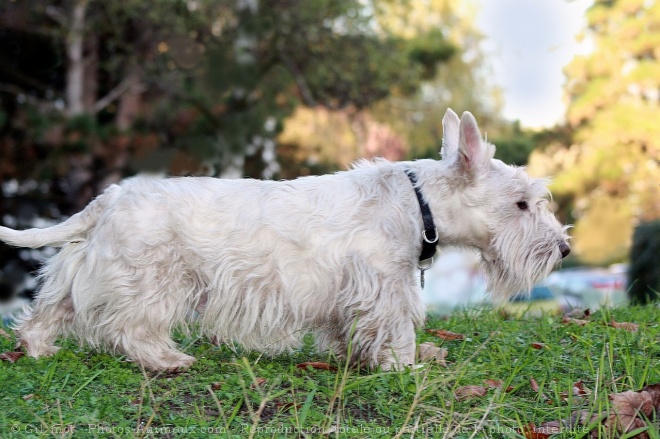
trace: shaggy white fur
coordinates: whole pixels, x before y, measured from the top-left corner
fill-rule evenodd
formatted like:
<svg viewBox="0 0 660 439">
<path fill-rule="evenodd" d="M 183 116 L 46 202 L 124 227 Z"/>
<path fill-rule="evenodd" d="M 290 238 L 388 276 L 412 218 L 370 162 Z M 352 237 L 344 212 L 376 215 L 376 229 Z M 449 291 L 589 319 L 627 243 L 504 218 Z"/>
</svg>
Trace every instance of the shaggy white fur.
<svg viewBox="0 0 660 439">
<path fill-rule="evenodd" d="M 499 299 L 532 287 L 568 252 L 566 231 L 548 210 L 545 181 L 530 179 L 522 170 L 493 159 L 494 147 L 482 140 L 473 116 L 466 112 L 461 120 L 449 109 L 444 119 L 443 159 L 392 163 L 382 160 L 358 163 L 352 170 L 331 175 L 301 178 L 291 181 L 224 180 L 210 178 L 130 179 L 110 187 L 79 214 L 52 228 L 16 231 L 0 227 L 0 239 L 15 246 L 59 246 L 63 247 L 41 270 L 42 285 L 34 306 L 19 321 L 16 329 L 30 356 L 50 355 L 58 350 L 53 344 L 59 334 L 71 333 L 94 346 L 122 352 L 146 367 L 155 370 L 187 368 L 195 359 L 177 350 L 169 334 L 174 326 L 184 324 L 195 313 L 203 333 L 220 341 L 237 341 L 247 348 L 273 353 L 297 347 L 304 333 L 314 332 L 319 347 L 345 354 L 352 344 L 352 361 L 387 368 L 414 363 L 416 325 L 422 324 L 425 315 L 416 274 L 423 228 L 418 201 L 406 171 L 411 170 L 418 176 L 418 186 L 431 208 L 442 246 L 471 247 L 481 251 L 491 290 Z"/>
</svg>

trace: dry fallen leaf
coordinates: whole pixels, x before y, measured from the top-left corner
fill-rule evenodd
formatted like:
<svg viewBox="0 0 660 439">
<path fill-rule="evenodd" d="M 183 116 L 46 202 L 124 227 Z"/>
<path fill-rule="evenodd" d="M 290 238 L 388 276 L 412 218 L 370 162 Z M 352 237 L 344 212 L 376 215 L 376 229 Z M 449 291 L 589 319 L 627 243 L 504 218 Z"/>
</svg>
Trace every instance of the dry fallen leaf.
<svg viewBox="0 0 660 439">
<path fill-rule="evenodd" d="M 544 348 L 545 346 L 545 344 L 544 343 L 536 342 L 532 342 L 531 345 L 532 348 L 539 350 Z"/>
<path fill-rule="evenodd" d="M 502 382 L 501 380 L 489 379 L 485 379 L 484 382 L 488 387 L 492 388 L 497 389 L 501 388 L 503 383 Z"/>
<path fill-rule="evenodd" d="M 5 361 L 7 361 L 11 363 L 15 363 L 18 359 L 25 355 L 25 353 L 21 351 L 9 351 L 11 352 L 6 352 L 0 353 L 0 360 Z"/>
<path fill-rule="evenodd" d="M 460 401 L 477 397 L 481 397 L 485 396 L 487 392 L 487 388 L 483 386 L 469 385 L 467 386 L 463 386 L 458 388 L 454 391 L 454 395 L 458 401 Z"/>
<path fill-rule="evenodd" d="M 485 379 L 484 382 L 489 388 L 498 389 L 502 389 L 503 383 L 501 380 L 489 379 Z M 515 388 L 512 386 L 508 386 L 504 391 L 508 393 L 509 392 L 510 392 Z"/>
<path fill-rule="evenodd" d="M 300 368 L 301 369 L 307 369 L 308 367 L 314 369 L 333 371 L 335 371 L 338 369 L 336 367 L 323 362 L 304 362 L 296 365 L 296 367 Z"/>
<path fill-rule="evenodd" d="M 223 384 L 223 382 L 213 382 L 210 387 L 214 391 L 220 390 Z"/>
<path fill-rule="evenodd" d="M 281 410 L 284 411 L 294 408 L 296 409 L 300 409 L 302 405 L 292 402 L 288 402 L 284 403 L 280 402 L 276 402 L 276 407 Z"/>
<path fill-rule="evenodd" d="M 498 311 L 499 314 L 502 320 L 510 320 L 512 316 L 512 314 L 508 311 L 502 308 L 501 307 Z"/>
<path fill-rule="evenodd" d="M 658 413 L 660 413 L 660 383 L 648 385 L 641 389 L 640 388 L 640 392 L 648 392 L 652 399 L 653 405 Z"/>
<path fill-rule="evenodd" d="M 537 427 L 535 424 L 531 423 L 518 430 L 518 433 L 522 435 L 527 439 L 546 439 L 560 431 L 557 427 L 556 430 L 553 426 L 552 428 L 541 426 Z"/>
<path fill-rule="evenodd" d="M 443 366 L 447 366 L 445 360 L 448 354 L 448 350 L 446 349 L 437 347 L 434 343 L 430 342 L 420 343 L 418 350 L 419 358 L 420 362 L 429 361 L 434 361 Z"/>
<path fill-rule="evenodd" d="M 609 396 L 612 404 L 611 409 L 612 413 L 603 423 L 607 431 L 611 433 L 627 433 L 639 428 L 647 426 L 645 422 L 640 417 L 640 415 L 650 419 L 654 408 L 652 395 L 645 391 L 636 392 L 632 391 L 627 391 Z M 648 435 L 644 436 L 636 435 L 639 437 L 648 437 Z"/>
<path fill-rule="evenodd" d="M 585 387 L 585 386 L 582 380 L 580 380 L 573 384 L 573 391 L 574 395 L 578 396 L 585 395 L 591 393 L 589 389 Z"/>
<path fill-rule="evenodd" d="M 543 400 L 547 400 L 549 399 L 544 393 L 540 392 L 540 387 L 535 379 L 533 377 L 531 378 L 530 379 L 530 384 L 533 391 L 539 394 L 540 398 Z"/>
<path fill-rule="evenodd" d="M 586 308 L 587 309 L 577 308 L 576 308 L 567 313 L 563 314 L 567 317 L 572 318 L 583 319 L 587 319 L 589 318 L 591 314 L 590 309 Z"/>
<path fill-rule="evenodd" d="M 466 337 L 464 335 L 450 331 L 442 329 L 427 329 L 427 332 L 437 337 L 441 338 L 445 340 L 462 340 Z"/>
<path fill-rule="evenodd" d="M 251 386 L 252 389 L 255 389 L 264 385 L 267 381 L 266 379 L 260 377 L 256 377 L 254 382 Z"/>
<path fill-rule="evenodd" d="M 617 322 L 613 320 L 611 320 L 610 325 L 615 328 L 619 329 L 623 329 L 630 332 L 637 332 L 638 330 L 639 325 L 634 323 L 624 322 Z"/>
<path fill-rule="evenodd" d="M 591 322 L 588 320 L 584 320 L 572 318 L 564 316 L 562 320 L 563 325 L 564 324 L 568 324 L 570 323 L 575 324 L 579 326 L 584 326 Z"/>
<path fill-rule="evenodd" d="M 591 392 L 584 384 L 582 380 L 580 380 L 573 384 L 571 394 L 578 400 L 583 396 L 591 394 Z M 569 398 L 569 392 L 560 392 L 560 399 L 563 401 L 567 401 Z"/>
<path fill-rule="evenodd" d="M 534 428 L 539 432 L 550 434 L 560 433 L 563 430 L 580 426 L 584 426 L 593 425 L 599 419 L 599 415 L 591 413 L 587 410 L 583 410 L 581 411 L 577 411 L 572 413 L 570 418 L 558 421 L 552 421 L 542 424 Z M 542 435 L 537 437 L 543 437 Z"/>
</svg>

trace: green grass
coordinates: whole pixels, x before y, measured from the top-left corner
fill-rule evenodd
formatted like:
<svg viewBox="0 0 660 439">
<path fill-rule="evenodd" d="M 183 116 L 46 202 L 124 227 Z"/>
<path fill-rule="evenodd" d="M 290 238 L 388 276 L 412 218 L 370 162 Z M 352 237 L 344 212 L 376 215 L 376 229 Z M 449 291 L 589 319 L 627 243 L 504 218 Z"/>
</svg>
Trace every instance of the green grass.
<svg viewBox="0 0 660 439">
<path fill-rule="evenodd" d="M 503 438 L 518 437 L 515 431 L 524 425 L 568 418 L 575 409 L 599 413 L 609 408 L 608 395 L 660 382 L 659 310 L 655 307 L 602 310 L 591 317 L 592 322 L 584 327 L 562 324 L 560 317 L 546 316 L 526 319 L 506 318 L 496 311 L 462 311 L 443 319 L 429 317 L 426 328 L 443 328 L 466 335 L 465 340 L 443 341 L 423 330 L 419 332 L 418 343 L 429 341 L 448 349 L 447 368 L 435 363 L 416 371 L 384 372 L 352 369 L 329 355 L 315 353 L 310 341 L 298 352 L 273 358 L 216 345 L 196 338 L 178 338 L 185 351 L 198 359 L 191 369 L 181 374 L 161 374 L 146 372 L 121 358 L 95 352 L 69 339 L 58 342 L 63 348 L 54 357 L 42 359 L 20 358 L 16 363 L 0 362 L 0 438 L 48 437 L 357 437 L 372 438 L 411 437 L 476 437 Z M 458 400 L 453 393 L 459 386 L 483 385 L 486 379 L 501 380 L 509 392 L 490 388 L 484 397 Z M 580 379 L 591 393 L 583 398 L 561 397 Z M 298 368 L 296 364 L 309 361 L 327 362 L 337 367 L 337 371 Z M 633 333 L 606 325 L 612 320 L 639 323 L 639 332 Z M 570 428 L 555 437 L 564 438 L 582 437 L 587 431 Z M 16 341 L 0 337 L 0 352 L 13 350 Z M 540 387 L 539 393 L 531 389 L 530 378 L 534 378 Z M 537 350 L 530 345 L 536 341 L 546 346 Z"/>
</svg>

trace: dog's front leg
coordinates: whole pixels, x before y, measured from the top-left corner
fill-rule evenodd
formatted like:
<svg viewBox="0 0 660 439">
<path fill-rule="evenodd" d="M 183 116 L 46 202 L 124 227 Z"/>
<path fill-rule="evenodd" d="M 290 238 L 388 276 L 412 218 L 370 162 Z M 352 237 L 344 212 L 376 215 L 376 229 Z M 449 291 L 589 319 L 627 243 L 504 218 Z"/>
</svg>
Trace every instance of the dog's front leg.
<svg viewBox="0 0 660 439">
<path fill-rule="evenodd" d="M 342 299 L 346 301 L 346 307 L 339 312 L 346 321 L 334 327 L 343 328 L 339 337 L 345 347 L 349 347 L 351 361 L 374 367 L 381 366 L 382 370 L 400 369 L 413 365 L 415 357 L 415 326 L 423 322 L 425 309 L 413 272 L 406 267 L 387 267 L 378 269 L 370 265 L 368 259 L 356 258 L 346 268 L 344 288 L 342 292 Z"/>
<path fill-rule="evenodd" d="M 389 345 L 383 346 L 378 355 L 378 362 L 383 371 L 396 370 L 402 370 L 407 367 L 412 367 L 414 364 L 415 353 L 416 347 L 415 342 L 416 338 L 412 318 L 409 317 L 396 325 L 397 329 L 392 334 L 393 339 Z"/>
</svg>

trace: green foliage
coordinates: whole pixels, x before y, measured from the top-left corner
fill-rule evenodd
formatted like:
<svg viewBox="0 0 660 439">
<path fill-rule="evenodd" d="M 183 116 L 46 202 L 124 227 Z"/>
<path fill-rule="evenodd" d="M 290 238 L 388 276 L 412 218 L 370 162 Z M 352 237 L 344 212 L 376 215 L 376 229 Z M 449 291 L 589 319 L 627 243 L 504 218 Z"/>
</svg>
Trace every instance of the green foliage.
<svg viewBox="0 0 660 439">
<path fill-rule="evenodd" d="M 121 161 L 130 164 L 125 173 L 137 172 L 140 166 L 163 165 L 174 173 L 200 172 L 219 174 L 236 163 L 239 156 L 260 157 L 266 143 L 274 141 L 286 117 L 299 105 L 363 109 L 393 93 L 404 94 L 414 93 L 424 75 L 451 56 L 454 50 L 438 30 L 410 38 L 383 31 L 375 9 L 358 0 L 326 1 L 260 2 L 158 0 L 147 3 L 135 0 L 120 2 L 56 2 L 39 0 L 29 7 L 21 3 L 5 5 L 0 14 L 26 17 L 17 27 L 7 28 L 6 38 L 22 48 L 0 74 L 0 81 L 12 84 L 11 90 L 37 97 L 26 104 L 37 104 L 40 113 L 66 111 L 68 60 L 66 56 L 71 39 L 70 17 L 75 7 L 85 6 L 83 39 L 85 60 L 84 116 L 95 120 L 100 140 L 111 144 L 119 130 L 107 130 L 106 125 L 121 124 L 122 131 L 136 127 L 143 136 L 146 127 L 160 139 L 145 149 L 142 137 L 121 152 L 136 155 Z M 69 153 L 92 153 L 91 140 L 79 139 L 64 146 Z M 51 77 L 29 75 L 42 69 L 23 68 L 38 61 L 59 59 L 59 63 L 49 62 Z M 44 29 L 53 37 L 45 44 L 35 29 Z M 10 121 L 19 115 L 14 109 L 7 115 Z M 122 89 L 133 80 L 140 87 Z M 116 92 L 115 101 L 101 99 Z M 55 135 L 45 140 L 59 142 Z"/>
<path fill-rule="evenodd" d="M 90 153 L 94 142 L 98 139 L 98 126 L 95 118 L 88 114 L 80 114 L 67 119 L 64 124 L 64 141 L 62 145 L 63 152 L 71 153 L 86 154 Z"/>
<path fill-rule="evenodd" d="M 431 158 L 438 159 L 441 146 L 442 133 L 441 118 L 449 106 L 460 114 L 464 111 L 471 111 L 479 121 L 480 126 L 491 138 L 503 136 L 509 129 L 509 123 L 502 120 L 500 113 L 502 101 L 497 88 L 493 87 L 482 43 L 483 38 L 475 23 L 476 14 L 469 3 L 456 0 L 428 1 L 412 0 L 408 3 L 398 1 L 384 2 L 380 5 L 390 17 L 385 24 L 394 34 L 413 38 L 409 45 L 411 57 L 424 62 L 435 59 L 444 60 L 433 67 L 422 69 L 423 86 L 414 94 L 406 95 L 395 93 L 371 107 L 372 113 L 379 121 L 384 122 L 405 138 L 409 146 L 406 156 L 410 159 Z"/>
<path fill-rule="evenodd" d="M 336 110 L 347 109 L 363 109 L 386 97 L 394 90 L 398 93 L 409 94 L 415 91 L 420 82 L 423 66 L 416 62 L 410 62 L 407 49 L 411 42 L 392 35 L 380 35 L 373 31 L 377 19 L 357 1 L 348 0 L 338 2 L 320 0 L 295 6 L 272 2 L 261 3 L 257 13 L 240 12 L 235 29 L 225 28 L 218 40 L 228 43 L 208 45 L 208 66 L 202 83 L 193 79 L 192 86 L 196 105 L 211 108 L 225 105 L 222 112 L 202 112 L 209 120 L 212 135 L 220 150 L 215 153 L 223 155 L 222 149 L 228 149 L 231 154 L 239 153 L 258 136 L 262 139 L 274 139 L 283 123 L 276 123 L 273 131 L 264 130 L 265 122 L 268 118 L 281 122 L 299 105 L 315 106 L 319 105 Z M 229 42 L 246 41 L 239 49 Z M 255 144 L 253 149 L 260 150 L 260 144 Z M 284 170 L 283 175 L 292 174 Z"/>
<path fill-rule="evenodd" d="M 630 298 L 634 303 L 643 304 L 660 299 L 660 221 L 656 221 L 642 224 L 636 227 L 633 237 L 633 242 L 631 250 L 629 272 L 629 288 L 628 293 Z"/>
<path fill-rule="evenodd" d="M 528 158 L 532 151 L 537 145 L 535 133 L 523 131 L 520 126 L 519 122 L 515 122 L 509 132 L 501 136 L 490 139 L 491 142 L 496 145 L 496 151 L 495 158 L 499 159 L 508 164 L 520 166 L 527 164 Z"/>
<path fill-rule="evenodd" d="M 506 163 L 521 166 L 526 164 L 530 153 L 534 149 L 535 145 L 532 138 L 528 136 L 515 136 L 517 137 L 503 138 L 498 138 L 492 140 L 496 147 L 496 153 L 495 158 L 499 159 Z"/>
<path fill-rule="evenodd" d="M 413 62 L 421 64 L 424 68 L 423 79 L 432 79 L 436 74 L 438 64 L 449 60 L 457 51 L 457 47 L 447 41 L 443 34 L 440 30 L 434 29 L 428 33 L 417 38 L 412 42 L 409 51 L 409 57 Z"/>
</svg>

